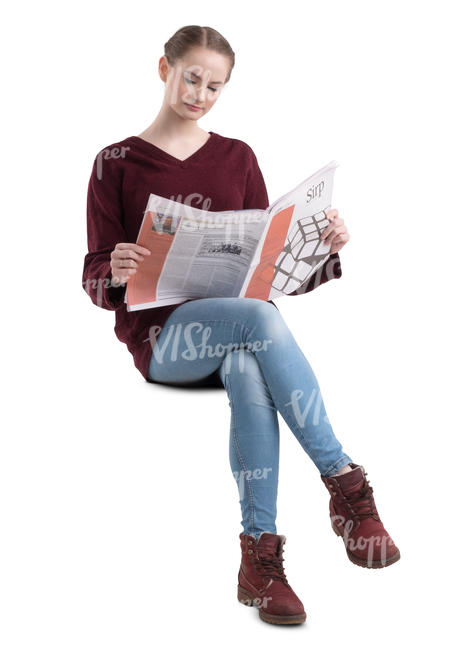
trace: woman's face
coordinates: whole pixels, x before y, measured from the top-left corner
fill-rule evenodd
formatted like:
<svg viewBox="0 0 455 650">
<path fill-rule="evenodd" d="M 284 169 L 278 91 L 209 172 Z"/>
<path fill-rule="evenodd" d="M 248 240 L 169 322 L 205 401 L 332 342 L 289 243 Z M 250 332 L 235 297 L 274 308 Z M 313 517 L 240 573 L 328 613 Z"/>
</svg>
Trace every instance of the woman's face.
<svg viewBox="0 0 455 650">
<path fill-rule="evenodd" d="M 230 67 L 230 61 L 228 57 L 203 47 L 192 47 L 184 58 L 178 60 L 174 66 L 170 66 L 165 56 L 161 57 L 159 65 L 160 76 L 166 84 L 164 101 L 177 113 L 183 118 L 196 121 L 208 112 L 216 102 L 224 86 Z M 192 109 L 190 105 L 197 106 L 196 110 Z"/>
</svg>

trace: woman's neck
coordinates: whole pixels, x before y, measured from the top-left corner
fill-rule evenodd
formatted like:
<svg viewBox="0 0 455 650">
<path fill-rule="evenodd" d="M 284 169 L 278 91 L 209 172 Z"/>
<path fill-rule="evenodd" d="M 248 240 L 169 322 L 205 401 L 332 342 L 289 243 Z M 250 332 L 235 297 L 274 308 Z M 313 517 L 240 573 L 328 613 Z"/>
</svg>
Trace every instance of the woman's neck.
<svg viewBox="0 0 455 650">
<path fill-rule="evenodd" d="M 200 128 L 195 120 L 183 119 L 170 109 L 163 106 L 152 124 L 139 134 L 140 137 L 158 146 L 165 146 L 177 142 L 191 144 L 200 144 L 206 141 L 210 137 L 208 132 Z"/>
</svg>

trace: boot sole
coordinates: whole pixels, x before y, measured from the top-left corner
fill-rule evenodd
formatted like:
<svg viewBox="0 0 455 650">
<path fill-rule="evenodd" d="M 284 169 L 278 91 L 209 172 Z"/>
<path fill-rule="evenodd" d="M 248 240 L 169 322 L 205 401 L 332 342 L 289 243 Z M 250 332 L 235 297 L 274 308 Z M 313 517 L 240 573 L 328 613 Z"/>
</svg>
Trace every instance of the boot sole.
<svg viewBox="0 0 455 650">
<path fill-rule="evenodd" d="M 361 567 L 375 569 L 380 568 L 384 568 L 394 563 L 400 559 L 400 552 L 399 550 L 392 556 L 386 559 L 385 564 L 380 560 L 373 560 L 369 563 L 364 559 L 356 556 L 345 546 L 346 553 L 351 562 Z M 332 527 L 337 536 L 343 537 L 343 534 L 336 526 L 332 520 L 331 523 Z"/>
<path fill-rule="evenodd" d="M 263 612 L 254 601 L 255 597 L 242 586 L 238 585 L 237 595 L 238 601 L 247 606 L 254 606 L 258 608 L 259 612 L 259 616 L 263 621 L 274 624 L 294 624 L 303 623 L 306 619 L 306 613 L 302 614 L 283 616 L 268 614 Z"/>
</svg>

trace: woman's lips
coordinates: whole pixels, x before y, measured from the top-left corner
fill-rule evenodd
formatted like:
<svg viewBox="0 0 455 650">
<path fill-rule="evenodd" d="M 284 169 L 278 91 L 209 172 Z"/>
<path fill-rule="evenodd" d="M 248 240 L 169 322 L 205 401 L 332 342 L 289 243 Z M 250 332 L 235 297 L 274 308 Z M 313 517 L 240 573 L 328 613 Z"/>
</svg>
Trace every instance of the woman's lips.
<svg viewBox="0 0 455 650">
<path fill-rule="evenodd" d="M 199 110 L 203 110 L 201 109 L 203 108 L 199 107 L 189 104 L 185 103 L 185 105 L 189 107 L 192 110 L 198 111 Z"/>
</svg>

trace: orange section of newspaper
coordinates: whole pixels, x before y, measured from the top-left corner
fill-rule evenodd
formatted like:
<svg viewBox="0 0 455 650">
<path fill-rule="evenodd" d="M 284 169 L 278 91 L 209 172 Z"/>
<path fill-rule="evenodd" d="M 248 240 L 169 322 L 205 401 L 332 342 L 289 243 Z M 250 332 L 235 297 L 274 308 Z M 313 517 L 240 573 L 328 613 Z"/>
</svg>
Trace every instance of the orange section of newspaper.
<svg viewBox="0 0 455 650">
<path fill-rule="evenodd" d="M 274 215 L 266 236 L 261 253 L 260 261 L 251 278 L 245 293 L 245 297 L 257 298 L 267 300 L 271 290 L 275 267 L 277 258 L 285 246 L 285 242 L 295 205 L 286 208 Z"/>
<path fill-rule="evenodd" d="M 136 273 L 130 277 L 127 284 L 128 300 L 130 306 L 156 301 L 157 285 L 166 257 L 174 239 L 173 235 L 154 228 L 154 223 L 157 217 L 157 212 L 147 211 L 141 231 L 137 243 L 151 251 L 151 255 L 145 255 L 143 261 L 139 263 L 138 269 Z"/>
</svg>

